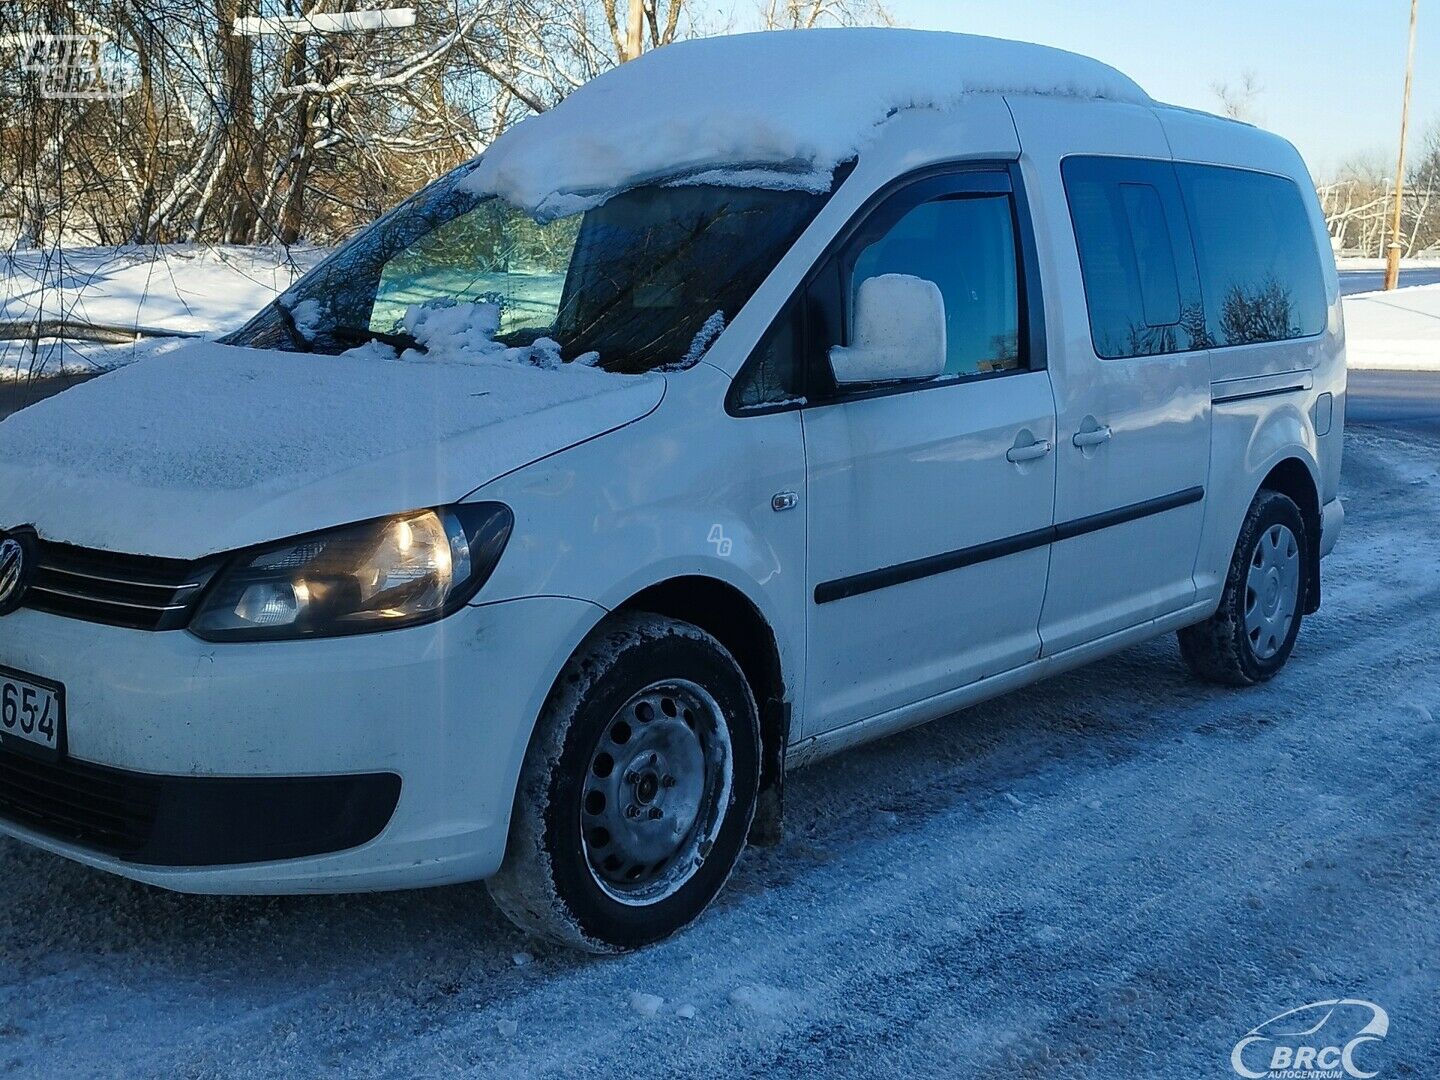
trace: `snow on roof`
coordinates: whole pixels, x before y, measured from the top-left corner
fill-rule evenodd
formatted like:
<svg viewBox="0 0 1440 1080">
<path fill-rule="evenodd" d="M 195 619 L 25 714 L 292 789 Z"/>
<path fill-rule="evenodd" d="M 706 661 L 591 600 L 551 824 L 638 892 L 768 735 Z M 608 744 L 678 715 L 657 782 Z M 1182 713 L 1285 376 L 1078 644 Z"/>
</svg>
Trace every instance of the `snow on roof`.
<svg viewBox="0 0 1440 1080">
<path fill-rule="evenodd" d="M 1152 100 L 1133 80 L 1097 60 L 1045 46 L 964 34 L 892 29 L 828 28 L 702 38 L 666 46 L 593 79 L 549 111 L 527 119 L 498 138 L 463 183 L 472 190 L 496 194 L 545 218 L 575 212 L 601 201 L 607 194 L 652 179 L 719 166 L 789 166 L 797 171 L 826 172 L 856 155 L 884 120 L 899 109 L 948 107 L 970 93 L 1027 93 L 1103 99 L 1150 105 Z"/>
</svg>

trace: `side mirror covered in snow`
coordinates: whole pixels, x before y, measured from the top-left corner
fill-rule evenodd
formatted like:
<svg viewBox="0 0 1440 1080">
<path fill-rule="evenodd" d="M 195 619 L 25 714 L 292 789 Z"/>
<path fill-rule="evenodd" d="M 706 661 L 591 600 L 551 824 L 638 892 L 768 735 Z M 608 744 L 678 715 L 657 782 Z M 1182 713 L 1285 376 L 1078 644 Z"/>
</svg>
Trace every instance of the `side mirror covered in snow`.
<svg viewBox="0 0 1440 1080">
<path fill-rule="evenodd" d="M 851 346 L 834 346 L 828 355 L 837 385 L 926 380 L 942 375 L 946 362 L 946 322 L 943 296 L 936 283 L 910 275 L 890 274 L 865 279 L 857 291 Z"/>
</svg>

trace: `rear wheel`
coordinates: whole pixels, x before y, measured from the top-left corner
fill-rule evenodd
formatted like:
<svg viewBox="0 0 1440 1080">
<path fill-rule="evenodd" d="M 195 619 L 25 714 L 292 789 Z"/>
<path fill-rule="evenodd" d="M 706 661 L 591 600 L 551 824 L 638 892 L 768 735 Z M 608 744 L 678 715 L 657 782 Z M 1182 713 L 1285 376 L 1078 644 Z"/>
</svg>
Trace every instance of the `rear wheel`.
<svg viewBox="0 0 1440 1080">
<path fill-rule="evenodd" d="M 1179 631 L 1181 654 L 1197 677 L 1227 685 L 1244 686 L 1271 679 L 1285 664 L 1294 648 L 1305 605 L 1305 570 L 1309 555 L 1309 539 L 1299 507 L 1285 495 L 1262 489 L 1249 509 L 1233 556 L 1219 608 L 1208 621 Z"/>
<path fill-rule="evenodd" d="M 742 850 L 755 808 L 759 767 L 759 723 L 754 698 L 737 663 L 716 639 L 690 624 L 650 615 L 623 615 L 610 620 L 585 643 L 560 676 L 523 765 L 505 863 L 488 885 L 499 907 L 522 928 L 557 941 L 595 951 L 624 951 L 661 939 L 694 920 L 718 894 Z"/>
</svg>

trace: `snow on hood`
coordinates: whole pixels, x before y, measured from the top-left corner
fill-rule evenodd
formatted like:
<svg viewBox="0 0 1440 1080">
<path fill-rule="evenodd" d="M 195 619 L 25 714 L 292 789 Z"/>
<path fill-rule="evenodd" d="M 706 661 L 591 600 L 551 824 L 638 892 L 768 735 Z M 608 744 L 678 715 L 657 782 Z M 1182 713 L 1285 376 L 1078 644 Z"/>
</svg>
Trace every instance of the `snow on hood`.
<svg viewBox="0 0 1440 1080">
<path fill-rule="evenodd" d="M 729 166 L 779 166 L 828 174 L 840 163 L 854 157 L 888 116 L 900 109 L 952 106 L 962 95 L 980 92 L 1049 94 L 1152 104 L 1148 95 L 1128 77 L 1095 59 L 1040 45 L 964 34 L 890 29 L 824 29 L 736 35 L 687 41 L 658 49 L 590 81 L 549 111 L 527 119 L 498 138 L 463 183 L 471 190 L 499 196 L 544 218 L 576 212 L 634 184 L 687 171 Z"/>
<path fill-rule="evenodd" d="M 213 343 L 201 343 L 103 375 L 0 421 L 0 528 L 32 523 L 45 538 L 111 550 L 187 559 L 366 518 L 454 501 L 505 472 L 641 417 L 656 407 L 665 390 L 663 376 L 623 376 L 572 364 L 555 371 L 502 360 L 426 364 L 359 355 L 329 356 L 241 349 Z"/>
</svg>

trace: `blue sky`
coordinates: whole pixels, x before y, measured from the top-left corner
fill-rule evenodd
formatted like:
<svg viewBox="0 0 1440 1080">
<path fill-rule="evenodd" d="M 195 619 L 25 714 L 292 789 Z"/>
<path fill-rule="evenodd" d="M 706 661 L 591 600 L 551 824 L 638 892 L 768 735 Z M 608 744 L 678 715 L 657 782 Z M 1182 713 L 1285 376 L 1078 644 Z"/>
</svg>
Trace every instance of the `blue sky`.
<svg viewBox="0 0 1440 1080">
<path fill-rule="evenodd" d="M 1356 153 L 1371 152 L 1392 160 L 1398 137 L 1409 0 L 921 0 L 887 0 L 890 9 L 901 25 L 962 31 L 1041 42 L 1094 56 L 1124 70 L 1159 100 L 1213 110 L 1218 106 L 1211 81 L 1237 82 L 1245 69 L 1254 70 L 1263 89 L 1255 103 L 1259 122 L 1293 140 L 1319 177 Z M 1412 136 L 1440 120 L 1440 4 L 1421 0 L 1416 55 L 1416 77 L 1412 109 Z"/>
</svg>

